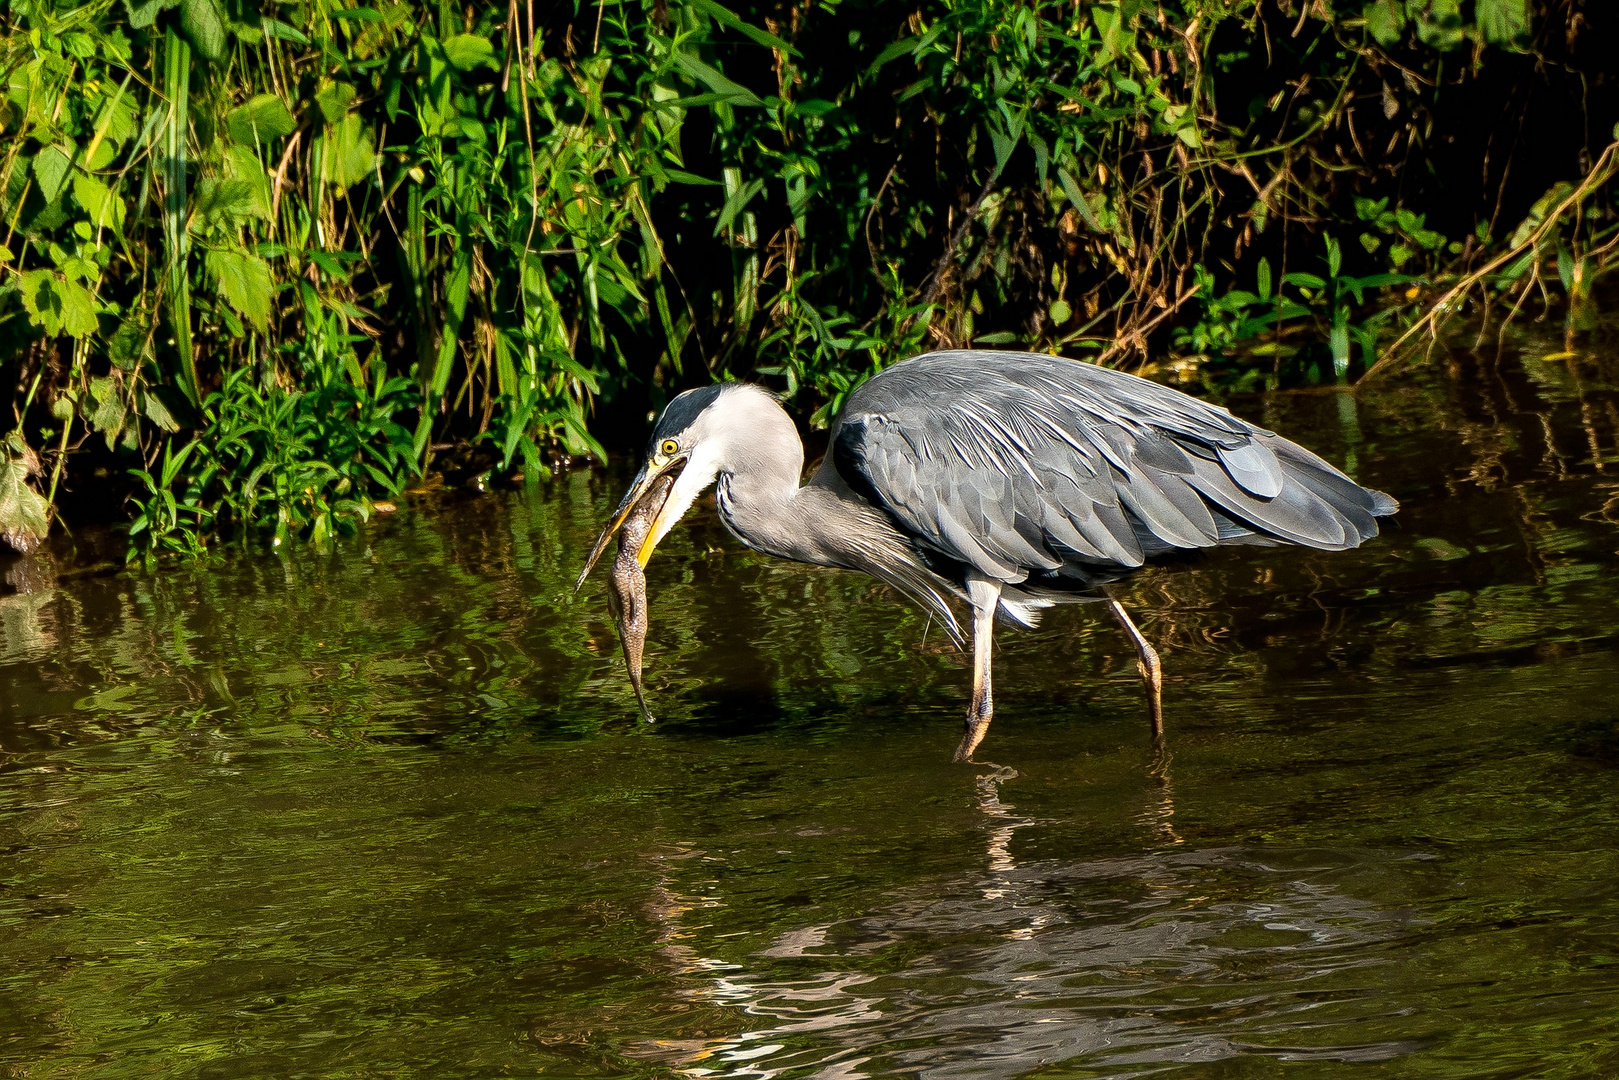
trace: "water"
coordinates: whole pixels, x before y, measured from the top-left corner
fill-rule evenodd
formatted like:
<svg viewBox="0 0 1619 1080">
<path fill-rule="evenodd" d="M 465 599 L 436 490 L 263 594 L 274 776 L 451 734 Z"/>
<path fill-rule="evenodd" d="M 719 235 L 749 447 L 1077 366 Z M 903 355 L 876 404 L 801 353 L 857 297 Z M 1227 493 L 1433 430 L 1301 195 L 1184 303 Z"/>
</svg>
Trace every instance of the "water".
<svg viewBox="0 0 1619 1080">
<path fill-rule="evenodd" d="M 1405 503 L 1394 529 L 1356 553 L 1234 550 L 1134 581 L 1126 598 L 1166 658 L 1168 753 L 1153 753 L 1129 643 L 1099 612 L 1060 610 L 1038 634 L 1001 635 L 997 719 L 976 767 L 950 764 L 970 673 L 939 632 L 865 579 L 777 563 L 740 550 L 709 516 L 673 535 L 650 566 L 649 690 L 659 723 L 639 724 L 597 580 L 576 598 L 570 580 L 623 478 L 573 475 L 536 490 L 443 500 L 377 523 L 329 554 L 237 555 L 205 568 L 89 573 L 46 586 L 48 567 L 10 563 L 12 583 L 40 590 L 0 597 L 0 1074 L 35 1077 L 1326 1077 L 1589 1077 L 1619 1073 L 1619 789 L 1619 381 L 1614 364 L 1455 357 L 1361 397 L 1277 396 L 1238 409 L 1313 446 Z"/>
</svg>

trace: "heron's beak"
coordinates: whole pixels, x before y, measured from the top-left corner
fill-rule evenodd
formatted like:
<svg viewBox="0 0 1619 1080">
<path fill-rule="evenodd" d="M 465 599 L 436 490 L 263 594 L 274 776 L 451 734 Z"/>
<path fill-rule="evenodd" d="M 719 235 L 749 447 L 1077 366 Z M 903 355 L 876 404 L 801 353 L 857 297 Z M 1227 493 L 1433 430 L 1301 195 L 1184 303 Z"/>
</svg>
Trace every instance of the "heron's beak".
<svg viewBox="0 0 1619 1080">
<path fill-rule="evenodd" d="M 583 569 L 576 580 L 576 591 L 581 587 L 596 563 L 625 522 L 654 488 L 661 477 L 683 466 L 687 456 L 682 454 L 665 463 L 662 467 L 655 469 L 649 464 L 641 470 L 593 545 Z M 661 535 L 655 525 L 637 555 L 638 562 L 644 567 Z M 658 520 L 662 520 L 664 507 L 658 507 Z M 667 492 L 663 495 L 666 506 Z"/>
</svg>

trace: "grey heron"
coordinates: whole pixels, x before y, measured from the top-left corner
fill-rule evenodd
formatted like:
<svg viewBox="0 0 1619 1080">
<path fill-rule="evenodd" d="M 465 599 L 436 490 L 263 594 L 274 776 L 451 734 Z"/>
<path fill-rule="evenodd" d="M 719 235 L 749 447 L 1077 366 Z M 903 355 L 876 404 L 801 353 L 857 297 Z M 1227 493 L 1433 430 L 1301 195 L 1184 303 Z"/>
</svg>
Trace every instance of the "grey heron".
<svg viewBox="0 0 1619 1080">
<path fill-rule="evenodd" d="M 1043 354 L 946 350 L 911 358 L 875 374 L 849 395 L 830 433 L 828 454 L 811 478 L 803 483 L 804 448 L 793 422 L 775 396 L 754 384 L 726 383 L 688 391 L 671 400 L 655 424 L 640 471 L 595 543 L 576 584 L 581 585 L 612 537 L 634 514 L 656 510 L 635 557 L 643 568 L 660 541 L 712 484 L 724 526 L 753 550 L 795 561 L 864 572 L 896 589 L 936 617 L 960 648 L 968 644 L 950 600 L 964 601 L 971 610 L 972 695 L 956 760 L 970 760 L 993 718 L 991 645 L 995 622 L 1032 628 L 1044 607 L 1067 602 L 1102 601 L 1132 639 L 1147 686 L 1154 735 L 1162 735 L 1161 665 L 1156 652 L 1104 586 L 1177 551 L 1232 545 L 1298 545 L 1327 551 L 1353 548 L 1378 533 L 1377 519 L 1397 512 L 1395 499 L 1366 488 L 1301 446 L 1189 395 L 1123 372 Z M 673 475 L 666 497 L 654 489 Z"/>
</svg>

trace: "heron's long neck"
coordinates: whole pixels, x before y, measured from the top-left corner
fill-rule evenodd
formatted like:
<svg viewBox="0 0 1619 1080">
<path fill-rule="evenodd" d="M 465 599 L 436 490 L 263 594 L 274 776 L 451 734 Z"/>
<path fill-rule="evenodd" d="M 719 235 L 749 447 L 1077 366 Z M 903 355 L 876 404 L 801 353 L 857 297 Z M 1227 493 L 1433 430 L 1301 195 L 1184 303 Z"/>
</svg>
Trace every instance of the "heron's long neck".
<svg viewBox="0 0 1619 1080">
<path fill-rule="evenodd" d="M 909 540 L 886 514 L 850 490 L 835 470 L 825 463 L 809 483 L 800 485 L 804 449 L 790 420 L 777 408 L 780 420 L 768 419 L 752 428 L 747 445 L 727 448 L 727 467 L 717 474 L 717 501 L 722 519 L 733 534 L 755 550 L 796 561 L 866 572 L 896 588 L 937 616 L 959 642 L 962 636 L 945 595 L 959 590 L 931 570 Z"/>
<path fill-rule="evenodd" d="M 748 547 L 787 559 L 832 566 L 821 519 L 813 506 L 818 490 L 799 486 L 797 470 L 762 465 L 721 475 L 716 490 L 720 516 L 730 530 Z"/>
<path fill-rule="evenodd" d="M 802 459 L 801 448 L 791 461 L 780 459 L 754 462 L 750 467 L 723 474 L 717 484 L 717 500 L 722 519 L 737 537 L 754 549 L 788 559 L 817 565 L 848 566 L 847 545 L 838 543 L 862 508 L 817 484 L 800 485 L 799 478 Z"/>
</svg>

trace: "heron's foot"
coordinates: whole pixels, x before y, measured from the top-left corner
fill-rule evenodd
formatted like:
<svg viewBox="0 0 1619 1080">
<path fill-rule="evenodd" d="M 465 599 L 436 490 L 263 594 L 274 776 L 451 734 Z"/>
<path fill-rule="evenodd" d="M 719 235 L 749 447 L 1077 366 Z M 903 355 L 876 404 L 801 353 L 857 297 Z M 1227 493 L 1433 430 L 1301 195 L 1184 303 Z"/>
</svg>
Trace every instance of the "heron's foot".
<svg viewBox="0 0 1619 1080">
<path fill-rule="evenodd" d="M 958 763 L 970 762 L 973 754 L 986 735 L 993 715 L 992 708 L 986 703 L 976 704 L 970 709 L 965 722 L 963 736 L 955 752 L 953 760 Z"/>
</svg>

